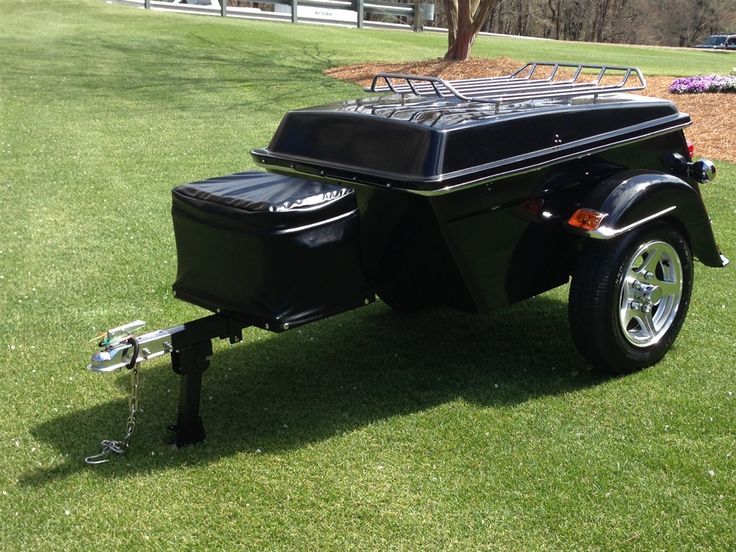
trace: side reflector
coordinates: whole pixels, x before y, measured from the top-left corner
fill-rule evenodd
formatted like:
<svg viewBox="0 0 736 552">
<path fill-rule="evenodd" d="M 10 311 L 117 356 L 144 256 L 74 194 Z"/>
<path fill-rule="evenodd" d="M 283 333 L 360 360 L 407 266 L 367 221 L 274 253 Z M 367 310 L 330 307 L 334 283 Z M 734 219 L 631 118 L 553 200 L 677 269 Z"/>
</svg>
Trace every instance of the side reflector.
<svg viewBox="0 0 736 552">
<path fill-rule="evenodd" d="M 519 209 L 522 213 L 533 216 L 538 216 L 543 208 L 544 200 L 540 198 L 536 198 L 524 202 L 520 204 Z"/>
<path fill-rule="evenodd" d="M 694 148 L 695 150 L 694 143 L 689 141 L 687 143 L 687 148 L 690 159 L 692 160 L 694 153 Z"/>
<path fill-rule="evenodd" d="M 588 231 L 593 231 L 597 229 L 607 215 L 607 213 L 602 213 L 591 209 L 581 208 L 576 210 L 568 220 L 568 225 Z"/>
</svg>

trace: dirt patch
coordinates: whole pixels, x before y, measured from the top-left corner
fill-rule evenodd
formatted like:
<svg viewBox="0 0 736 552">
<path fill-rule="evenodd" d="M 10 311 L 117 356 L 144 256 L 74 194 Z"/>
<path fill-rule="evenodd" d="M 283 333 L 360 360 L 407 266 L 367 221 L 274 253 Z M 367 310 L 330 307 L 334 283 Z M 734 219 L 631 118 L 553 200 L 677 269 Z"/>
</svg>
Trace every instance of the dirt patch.
<svg viewBox="0 0 736 552">
<path fill-rule="evenodd" d="M 378 64 L 368 63 L 342 66 L 325 70 L 325 74 L 337 79 L 355 82 L 365 86 L 370 85 L 372 79 L 378 72 L 415 74 L 429 76 L 437 76 L 447 79 L 474 78 L 484 76 L 499 76 L 509 74 L 523 65 L 516 60 L 504 57 L 490 59 L 473 59 L 461 62 L 454 62 L 441 59 L 426 61 L 385 64 Z"/>
<path fill-rule="evenodd" d="M 675 103 L 680 111 L 690 114 L 694 124 L 685 131 L 687 138 L 695 144 L 695 155 L 736 162 L 736 94 L 720 93 L 694 94 L 672 94 L 667 91 L 674 77 L 647 77 L 647 88 L 641 93 L 649 96 L 665 98 Z M 507 75 L 524 64 L 519 61 L 504 57 L 490 59 L 473 59 L 462 62 L 450 62 L 442 59 L 427 61 L 386 64 L 376 64 L 368 63 L 337 67 L 326 70 L 325 74 L 341 80 L 355 82 L 365 86 L 370 85 L 373 76 L 380 72 L 386 72 L 416 74 L 452 79 Z"/>
</svg>

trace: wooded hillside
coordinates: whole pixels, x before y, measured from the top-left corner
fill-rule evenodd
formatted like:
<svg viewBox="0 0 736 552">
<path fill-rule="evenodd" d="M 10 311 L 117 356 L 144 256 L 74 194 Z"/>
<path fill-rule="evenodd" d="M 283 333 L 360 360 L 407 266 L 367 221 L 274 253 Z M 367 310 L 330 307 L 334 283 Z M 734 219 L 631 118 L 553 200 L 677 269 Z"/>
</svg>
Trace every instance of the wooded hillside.
<svg viewBox="0 0 736 552">
<path fill-rule="evenodd" d="M 736 0 L 501 0 L 497 0 L 482 30 L 499 33 L 569 40 L 674 46 L 691 46 L 698 43 L 711 34 L 722 33 L 736 33 Z M 437 18 L 434 24 L 438 26 L 447 26 L 444 3 L 436 2 Z"/>
</svg>

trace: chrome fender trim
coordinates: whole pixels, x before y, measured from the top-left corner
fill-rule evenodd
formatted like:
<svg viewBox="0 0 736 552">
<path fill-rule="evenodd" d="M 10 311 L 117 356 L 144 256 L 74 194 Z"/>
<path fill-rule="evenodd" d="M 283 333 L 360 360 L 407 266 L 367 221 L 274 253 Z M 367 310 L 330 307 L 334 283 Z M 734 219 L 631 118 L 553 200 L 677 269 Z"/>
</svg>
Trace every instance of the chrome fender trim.
<svg viewBox="0 0 736 552">
<path fill-rule="evenodd" d="M 587 235 L 595 239 L 611 239 L 658 218 L 676 209 L 674 205 L 620 228 L 614 228 L 605 226 L 601 226 L 595 230 L 589 231 L 585 231 Z"/>
</svg>

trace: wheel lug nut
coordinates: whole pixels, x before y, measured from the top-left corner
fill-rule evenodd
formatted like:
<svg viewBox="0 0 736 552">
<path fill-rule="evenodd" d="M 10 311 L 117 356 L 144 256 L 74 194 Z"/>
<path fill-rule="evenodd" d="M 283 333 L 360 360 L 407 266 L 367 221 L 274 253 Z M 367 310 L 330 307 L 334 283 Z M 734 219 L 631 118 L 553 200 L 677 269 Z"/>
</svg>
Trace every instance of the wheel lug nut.
<svg viewBox="0 0 736 552">
<path fill-rule="evenodd" d="M 651 272 L 646 272 L 644 275 L 645 279 L 648 280 L 652 279 L 654 276 L 655 275 Z"/>
<path fill-rule="evenodd" d="M 651 312 L 652 308 L 651 305 L 647 304 L 643 304 L 645 305 L 642 305 L 641 310 L 642 312 L 647 313 Z"/>
</svg>

